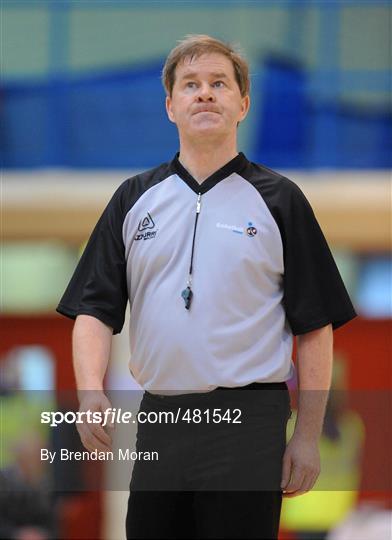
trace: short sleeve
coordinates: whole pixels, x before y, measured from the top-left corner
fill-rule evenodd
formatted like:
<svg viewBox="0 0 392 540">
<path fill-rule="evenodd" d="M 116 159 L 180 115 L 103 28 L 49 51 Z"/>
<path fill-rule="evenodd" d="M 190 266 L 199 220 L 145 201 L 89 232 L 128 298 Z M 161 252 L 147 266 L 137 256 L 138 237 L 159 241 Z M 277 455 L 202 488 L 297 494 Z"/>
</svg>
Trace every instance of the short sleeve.
<svg viewBox="0 0 392 540">
<path fill-rule="evenodd" d="M 284 215 L 282 219 L 282 236 L 284 252 L 284 274 L 283 279 L 284 295 L 283 300 L 287 318 L 294 335 L 302 334 L 330 324 L 336 329 L 355 317 L 356 313 L 352 304 L 329 247 L 312 209 L 304 194 L 295 183 L 288 181 L 286 194 L 284 198 L 285 202 Z"/>
<path fill-rule="evenodd" d="M 78 315 L 85 314 L 93 316 L 112 328 L 114 334 L 119 333 L 123 327 L 128 296 L 127 291 L 125 249 L 122 234 L 122 226 L 124 218 L 124 209 L 123 196 L 125 183 L 114 194 L 97 223 L 89 239 L 72 277 L 57 307 L 56 311 L 73 319 Z"/>
</svg>

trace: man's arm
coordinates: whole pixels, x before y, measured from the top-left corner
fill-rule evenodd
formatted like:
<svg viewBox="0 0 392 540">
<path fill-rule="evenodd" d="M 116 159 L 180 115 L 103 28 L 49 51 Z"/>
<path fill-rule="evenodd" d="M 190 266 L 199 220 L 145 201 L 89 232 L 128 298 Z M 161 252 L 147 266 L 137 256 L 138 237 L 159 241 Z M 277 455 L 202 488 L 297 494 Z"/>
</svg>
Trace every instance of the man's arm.
<svg viewBox="0 0 392 540">
<path fill-rule="evenodd" d="M 301 437 L 312 440 L 318 440 L 321 435 L 323 422 L 328 395 L 331 384 L 333 357 L 333 339 L 332 324 L 297 337 L 297 351 L 299 400 L 297 420 L 295 430 Z"/>
<path fill-rule="evenodd" d="M 72 338 L 73 352 L 73 362 L 80 406 L 79 410 L 83 412 L 90 410 L 103 412 L 112 406 L 103 392 L 103 383 L 110 356 L 113 329 L 96 318 L 88 315 L 78 315 L 74 325 Z M 109 451 L 111 446 L 111 438 L 100 424 L 86 423 L 76 425 L 83 444 L 87 450 Z"/>
<path fill-rule="evenodd" d="M 332 324 L 307 333 L 297 337 L 297 353 L 298 375 L 299 398 L 297 419 L 293 435 L 286 448 L 283 463 L 283 473 L 281 486 L 287 496 L 297 496 L 311 490 L 320 472 L 320 458 L 318 444 L 321 434 L 332 374 L 333 352 L 333 337 Z"/>
</svg>

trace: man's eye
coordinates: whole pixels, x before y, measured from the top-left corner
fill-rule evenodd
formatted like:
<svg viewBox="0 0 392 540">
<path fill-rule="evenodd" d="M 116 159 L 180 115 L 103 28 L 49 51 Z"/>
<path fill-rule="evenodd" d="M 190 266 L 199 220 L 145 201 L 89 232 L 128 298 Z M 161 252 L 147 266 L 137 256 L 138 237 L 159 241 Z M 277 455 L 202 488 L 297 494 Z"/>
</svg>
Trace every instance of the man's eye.
<svg viewBox="0 0 392 540">
<path fill-rule="evenodd" d="M 190 88 L 194 88 L 196 85 L 196 83 L 194 82 L 188 82 L 186 85 L 186 87 Z"/>
<path fill-rule="evenodd" d="M 224 86 L 224 82 L 222 81 L 215 81 L 214 84 L 214 86 L 219 87 L 217 88 L 222 87 Z"/>
</svg>

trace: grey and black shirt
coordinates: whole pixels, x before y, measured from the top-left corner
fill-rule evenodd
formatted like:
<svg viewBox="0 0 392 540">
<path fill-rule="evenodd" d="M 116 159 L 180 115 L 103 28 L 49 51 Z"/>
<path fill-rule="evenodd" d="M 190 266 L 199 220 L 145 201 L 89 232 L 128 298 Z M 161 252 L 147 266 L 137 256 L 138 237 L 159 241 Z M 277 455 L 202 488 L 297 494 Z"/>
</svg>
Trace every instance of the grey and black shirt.
<svg viewBox="0 0 392 540">
<path fill-rule="evenodd" d="M 254 382 L 274 382 L 288 380 L 293 375 L 292 349 L 293 335 L 302 334 L 332 323 L 334 330 L 356 316 L 355 312 L 325 239 L 307 199 L 295 183 L 268 168 L 253 163 L 240 153 L 200 185 L 181 164 L 177 154 L 172 161 L 128 179 L 117 189 L 98 222 L 56 311 L 74 319 L 79 313 L 91 315 L 113 328 L 115 334 L 122 330 L 128 299 L 131 307 L 130 326 L 131 372 L 141 386 L 148 391 L 208 391 L 220 386 L 235 387 Z M 186 288 L 192 258 L 192 302 L 187 310 L 181 293 Z"/>
</svg>

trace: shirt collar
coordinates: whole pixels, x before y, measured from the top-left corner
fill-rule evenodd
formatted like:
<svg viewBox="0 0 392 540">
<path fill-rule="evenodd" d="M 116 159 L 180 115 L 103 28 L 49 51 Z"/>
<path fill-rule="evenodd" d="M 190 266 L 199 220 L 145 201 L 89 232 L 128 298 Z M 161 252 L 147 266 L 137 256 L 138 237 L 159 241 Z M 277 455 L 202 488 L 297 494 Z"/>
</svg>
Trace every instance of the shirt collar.
<svg viewBox="0 0 392 540">
<path fill-rule="evenodd" d="M 201 183 L 197 182 L 194 178 L 179 161 L 179 152 L 177 152 L 171 163 L 172 169 L 191 189 L 197 193 L 205 193 L 219 182 L 229 176 L 234 172 L 238 173 L 245 168 L 248 163 L 248 161 L 244 154 L 241 152 L 235 157 L 211 175 Z"/>
</svg>

